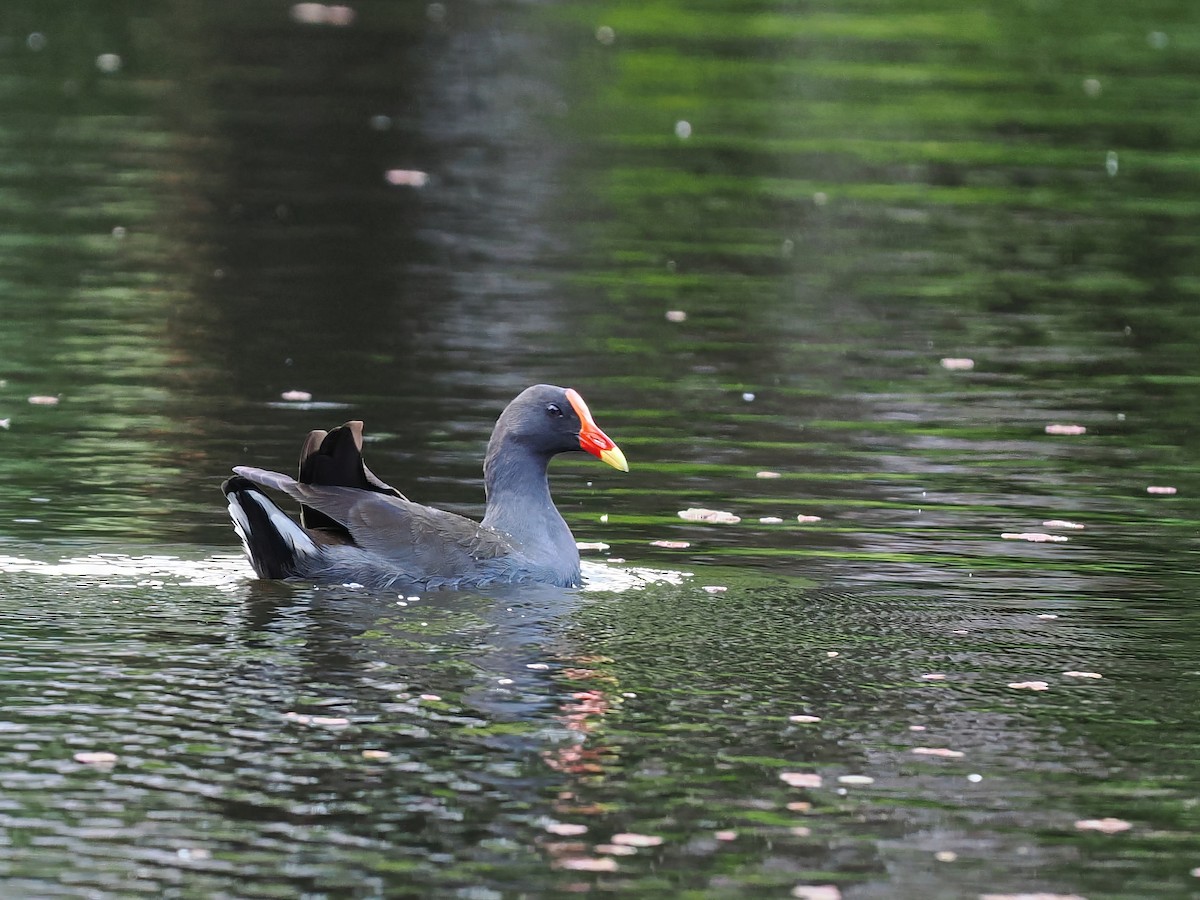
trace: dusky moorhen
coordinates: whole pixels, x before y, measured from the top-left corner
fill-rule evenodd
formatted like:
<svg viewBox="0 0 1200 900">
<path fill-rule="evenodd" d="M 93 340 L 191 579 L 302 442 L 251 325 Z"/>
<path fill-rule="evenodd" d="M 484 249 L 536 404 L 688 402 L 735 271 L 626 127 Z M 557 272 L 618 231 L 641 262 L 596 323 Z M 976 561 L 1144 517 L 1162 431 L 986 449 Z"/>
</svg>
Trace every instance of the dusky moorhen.
<svg viewBox="0 0 1200 900">
<path fill-rule="evenodd" d="M 573 536 L 551 499 L 547 474 L 549 460 L 559 453 L 584 450 L 623 472 L 629 469 L 622 452 L 595 423 L 583 399 L 575 390 L 542 384 L 529 387 L 507 405 L 494 427 L 484 462 L 486 509 L 482 522 L 413 502 L 375 476 L 362 460 L 362 421 L 352 421 L 330 431 L 312 431 L 302 448 L 298 481 L 276 472 L 240 465 L 222 486 L 234 527 L 257 574 L 263 579 L 289 579 L 338 584 L 353 582 L 376 588 L 405 587 L 419 589 L 470 588 L 502 583 L 537 582 L 569 587 L 580 585 L 580 558 Z M 280 490 L 301 504 L 300 526 L 258 488 Z"/>
</svg>

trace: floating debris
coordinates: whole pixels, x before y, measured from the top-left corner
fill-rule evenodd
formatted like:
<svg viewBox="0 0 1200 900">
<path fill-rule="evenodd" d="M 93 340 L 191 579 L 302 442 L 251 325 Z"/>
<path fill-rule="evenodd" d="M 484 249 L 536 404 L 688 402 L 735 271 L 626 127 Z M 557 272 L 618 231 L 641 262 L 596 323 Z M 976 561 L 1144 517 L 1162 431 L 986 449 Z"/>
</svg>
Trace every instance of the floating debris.
<svg viewBox="0 0 1200 900">
<path fill-rule="evenodd" d="M 674 130 L 675 134 L 679 139 L 684 140 L 688 139 L 692 134 L 692 127 L 690 123 L 685 120 L 680 120 L 676 122 Z"/>
<path fill-rule="evenodd" d="M 313 399 L 313 395 L 309 392 L 301 390 L 289 390 L 284 392 L 280 395 L 282 400 L 288 402 L 308 402 Z"/>
<path fill-rule="evenodd" d="M 554 865 L 559 868 L 577 871 L 600 872 L 616 872 L 619 867 L 616 861 L 609 857 L 571 857 L 555 861 Z"/>
<path fill-rule="evenodd" d="M 1053 620 L 1058 618 L 1058 614 L 1038 614 L 1036 617 L 1043 620 Z"/>
<path fill-rule="evenodd" d="M 827 658 L 836 658 L 841 654 L 837 651 L 827 651 L 826 654 Z"/>
<path fill-rule="evenodd" d="M 60 400 L 59 396 L 40 395 L 28 396 L 28 403 L 32 405 L 47 406 L 54 406 L 59 404 Z"/>
<path fill-rule="evenodd" d="M 869 776 L 852 774 L 840 776 L 836 779 L 839 783 L 847 785 L 862 786 L 873 784 L 875 779 Z"/>
<path fill-rule="evenodd" d="M 1042 522 L 1043 527 L 1052 528 L 1057 528 L 1073 530 L 1083 530 L 1085 525 L 1067 520 L 1057 519 L 1047 520 Z"/>
<path fill-rule="evenodd" d="M 1076 678 L 1095 679 L 1100 679 L 1104 676 L 1100 673 L 1081 671 L 1076 671 L 1075 670 L 1063 672 L 1064 676 Z"/>
<path fill-rule="evenodd" d="M 943 673 L 928 673 L 921 676 L 922 680 L 937 681 L 945 680 L 947 676 Z"/>
<path fill-rule="evenodd" d="M 791 787 L 802 788 L 820 788 L 822 785 L 822 777 L 818 774 L 812 773 L 790 772 L 781 772 L 779 778 Z"/>
<path fill-rule="evenodd" d="M 947 863 L 957 861 L 957 855 L 954 851 L 944 850 L 935 852 L 934 857 L 936 861 Z"/>
<path fill-rule="evenodd" d="M 289 711 L 284 714 L 284 718 L 302 724 L 308 724 L 326 727 L 344 727 L 349 725 L 351 721 L 347 718 L 313 715 L 308 715 Z"/>
<path fill-rule="evenodd" d="M 95 60 L 96 67 L 101 73 L 108 74 L 113 74 L 119 71 L 122 66 L 122 59 L 120 55 L 113 53 L 104 53 L 97 56 Z"/>
<path fill-rule="evenodd" d="M 1105 167 L 1108 175 L 1115 178 L 1119 170 L 1119 158 L 1116 151 L 1108 151 L 1106 155 Z"/>
<path fill-rule="evenodd" d="M 1044 429 L 1046 434 L 1053 435 L 1057 435 L 1076 436 L 1085 434 L 1087 430 L 1085 426 L 1074 424 L 1047 424 Z"/>
<path fill-rule="evenodd" d="M 781 477 L 781 473 L 769 470 L 763 470 L 755 473 L 755 477 L 763 479 L 777 479 Z"/>
<path fill-rule="evenodd" d="M 809 837 L 812 833 L 811 828 L 804 826 L 792 826 L 788 829 L 791 836 L 802 837 Z"/>
<path fill-rule="evenodd" d="M 737 832 L 733 830 L 719 830 L 713 833 L 714 838 L 719 841 L 728 842 L 736 840 L 738 836 Z"/>
<path fill-rule="evenodd" d="M 978 783 L 983 780 L 983 776 L 978 773 L 971 773 L 966 776 L 968 781 L 972 783 Z"/>
<path fill-rule="evenodd" d="M 615 32 L 613 28 L 606 25 L 602 25 L 597 28 L 595 34 L 596 40 L 603 45 L 611 45 L 615 39 Z"/>
<path fill-rule="evenodd" d="M 789 716 L 788 718 L 790 722 L 801 724 L 806 724 L 820 722 L 822 719 L 818 716 L 801 714 Z"/>
<path fill-rule="evenodd" d="M 782 524 L 784 520 L 782 518 L 774 516 L 768 516 L 764 517 L 761 517 L 757 520 L 762 524 Z"/>
<path fill-rule="evenodd" d="M 793 801 L 786 804 L 786 808 L 790 811 L 803 812 L 807 812 L 811 810 L 812 806 L 811 802 L 805 801 Z"/>
<path fill-rule="evenodd" d="M 972 370 L 975 365 L 974 360 L 969 358 L 941 358 L 940 365 L 945 369 L 955 371 L 963 371 Z"/>
<path fill-rule="evenodd" d="M 428 173 L 419 170 L 393 169 L 385 172 L 385 179 L 390 185 L 418 188 L 424 187 L 428 184 L 430 177 Z"/>
<path fill-rule="evenodd" d="M 611 843 L 614 844 L 640 848 L 646 848 L 658 846 L 662 844 L 665 840 L 660 836 L 635 833 L 620 833 L 612 835 Z"/>
<path fill-rule="evenodd" d="M 915 732 L 922 732 L 927 730 L 927 726 L 919 724 L 915 724 L 908 726 L 908 730 Z"/>
<path fill-rule="evenodd" d="M 742 397 L 743 401 L 748 402 L 753 402 L 756 398 L 755 393 L 751 392 L 743 392 Z"/>
<path fill-rule="evenodd" d="M 1102 90 L 1101 82 L 1097 79 L 1093 78 L 1086 78 L 1082 84 L 1084 93 L 1090 98 L 1096 98 L 1101 94 Z"/>
<path fill-rule="evenodd" d="M 610 549 L 610 545 L 603 542 L 576 542 L 577 549 L 581 551 L 604 551 Z"/>
<path fill-rule="evenodd" d="M 364 759 L 379 760 L 387 759 L 391 757 L 391 753 L 387 751 L 374 749 L 366 749 L 360 752 Z"/>
<path fill-rule="evenodd" d="M 722 593 L 727 591 L 727 587 L 718 585 L 706 585 L 701 588 L 706 592 L 712 594 Z"/>
<path fill-rule="evenodd" d="M 92 765 L 102 767 L 108 767 L 113 765 L 117 762 L 119 758 L 117 754 L 106 751 L 86 751 L 73 754 L 73 758 L 76 762 L 87 765 Z"/>
<path fill-rule="evenodd" d="M 800 514 L 796 518 L 799 523 L 803 524 L 819 522 L 823 519 L 820 516 Z"/>
<path fill-rule="evenodd" d="M 0 419 L 0 429 L 9 430 L 11 426 L 11 418 Z"/>
<path fill-rule="evenodd" d="M 1008 683 L 1007 687 L 1014 689 L 1024 689 L 1036 691 L 1044 691 L 1049 689 L 1048 683 L 1044 681 L 1027 681 L 1025 682 L 1018 682 Z"/>
<path fill-rule="evenodd" d="M 559 822 L 549 822 L 544 826 L 546 831 L 557 836 L 578 836 L 584 834 L 588 831 L 588 826 L 582 824 Z"/>
<path fill-rule="evenodd" d="M 1007 540 L 1020 540 L 1029 542 L 1040 543 L 1048 542 L 1055 543 L 1059 543 L 1068 542 L 1068 537 L 1061 535 L 1055 535 L 1039 532 L 1024 532 L 1018 533 L 1006 532 L 1001 534 L 1001 538 Z"/>
<path fill-rule="evenodd" d="M 294 4 L 291 8 L 291 17 L 296 23 L 311 25 L 325 25 L 342 27 L 350 25 L 354 21 L 356 14 L 352 7 L 341 5 L 329 5 L 312 2 Z"/>
<path fill-rule="evenodd" d="M 842 900 L 842 895 L 839 888 L 834 885 L 796 885 L 792 891 L 792 897 L 798 900 Z"/>
<path fill-rule="evenodd" d="M 690 547 L 691 543 L 687 541 L 663 540 L 650 541 L 650 545 L 653 546 L 668 549 L 686 549 Z"/>
<path fill-rule="evenodd" d="M 594 850 L 599 853 L 612 856 L 624 856 L 635 855 L 638 849 L 629 845 L 611 844 L 598 844 L 594 846 Z"/>
<path fill-rule="evenodd" d="M 418 699 L 429 702 L 440 702 L 442 698 L 438 695 L 430 693 L 420 694 Z"/>
<path fill-rule="evenodd" d="M 1100 819 L 1079 820 L 1074 823 L 1076 829 L 1087 831 L 1097 831 L 1108 834 L 1119 833 L 1131 829 L 1133 825 L 1127 821 L 1112 817 L 1107 817 Z"/>
<path fill-rule="evenodd" d="M 1172 486 L 1155 486 L 1153 485 L 1146 488 L 1147 493 L 1159 495 L 1175 495 L 1177 492 L 1177 488 Z M 32 397 L 30 402 L 34 402 Z"/>
<path fill-rule="evenodd" d="M 913 754 L 946 758 L 961 758 L 965 756 L 964 752 L 946 748 L 924 747 L 915 747 L 910 750 Z"/>
<path fill-rule="evenodd" d="M 682 519 L 689 521 L 723 524 L 735 524 L 741 522 L 741 517 L 725 511 L 702 508 L 690 508 L 678 512 L 678 516 Z"/>
<path fill-rule="evenodd" d="M 687 317 L 687 313 L 682 310 L 668 310 L 665 315 L 666 320 L 671 322 L 678 323 L 686 321 Z"/>
</svg>

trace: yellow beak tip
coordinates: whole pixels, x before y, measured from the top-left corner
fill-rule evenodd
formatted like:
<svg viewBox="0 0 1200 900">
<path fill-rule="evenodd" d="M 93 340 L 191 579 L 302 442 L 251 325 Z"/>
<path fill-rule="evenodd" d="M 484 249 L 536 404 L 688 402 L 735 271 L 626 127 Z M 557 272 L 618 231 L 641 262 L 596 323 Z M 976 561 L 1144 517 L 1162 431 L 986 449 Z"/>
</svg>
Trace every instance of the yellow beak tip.
<svg viewBox="0 0 1200 900">
<path fill-rule="evenodd" d="M 629 472 L 629 466 L 623 453 L 618 447 L 614 446 L 601 452 L 599 458 L 604 462 L 614 468 L 624 472 Z"/>
</svg>

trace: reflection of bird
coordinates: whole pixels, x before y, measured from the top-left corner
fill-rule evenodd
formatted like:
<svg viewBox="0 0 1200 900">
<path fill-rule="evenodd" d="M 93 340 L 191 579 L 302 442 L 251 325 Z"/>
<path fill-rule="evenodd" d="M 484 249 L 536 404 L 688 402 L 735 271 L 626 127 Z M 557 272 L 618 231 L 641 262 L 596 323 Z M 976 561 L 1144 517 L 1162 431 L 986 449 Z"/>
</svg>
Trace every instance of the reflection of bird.
<svg viewBox="0 0 1200 900">
<path fill-rule="evenodd" d="M 271 579 L 291 578 L 328 583 L 355 582 L 369 586 L 472 587 L 511 582 L 538 582 L 571 587 L 580 583 L 580 558 L 572 534 L 551 500 L 547 475 L 548 462 L 557 453 L 584 450 L 623 472 L 629 470 L 622 452 L 598 427 L 578 392 L 546 384 L 527 388 L 505 408 L 493 429 L 484 464 L 487 505 L 482 523 L 411 501 L 372 474 L 362 460 L 362 422 L 352 421 L 330 431 L 312 431 L 302 449 L 299 478 L 241 465 L 223 485 L 235 529 L 258 576 Z M 257 488 L 280 490 L 302 504 L 300 527 Z"/>
</svg>

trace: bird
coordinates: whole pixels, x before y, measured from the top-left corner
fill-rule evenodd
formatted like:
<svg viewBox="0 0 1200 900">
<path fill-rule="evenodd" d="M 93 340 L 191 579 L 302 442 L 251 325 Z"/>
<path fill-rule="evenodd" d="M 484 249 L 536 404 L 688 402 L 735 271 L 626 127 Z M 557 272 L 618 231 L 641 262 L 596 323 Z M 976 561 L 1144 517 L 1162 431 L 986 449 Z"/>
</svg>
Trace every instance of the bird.
<svg viewBox="0 0 1200 900">
<path fill-rule="evenodd" d="M 298 478 L 256 467 L 236 466 L 222 485 L 233 527 L 256 574 L 263 579 L 332 584 L 355 583 L 369 588 L 424 590 L 485 588 L 491 585 L 534 583 L 576 588 L 581 585 L 580 557 L 573 535 L 552 500 L 547 471 L 550 460 L 560 453 L 583 450 L 624 473 L 630 469 L 622 451 L 596 424 L 582 396 L 574 389 L 538 383 L 522 391 L 500 414 L 489 441 L 483 466 L 486 506 L 482 522 L 418 503 L 375 476 L 362 460 L 363 421 L 354 420 L 328 431 L 312 430 L 302 446 Z M 300 504 L 299 524 L 267 496 L 263 488 L 281 492 Z"/>
</svg>

